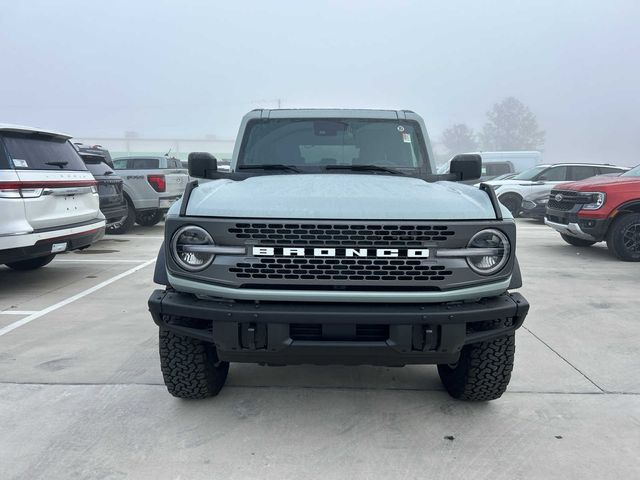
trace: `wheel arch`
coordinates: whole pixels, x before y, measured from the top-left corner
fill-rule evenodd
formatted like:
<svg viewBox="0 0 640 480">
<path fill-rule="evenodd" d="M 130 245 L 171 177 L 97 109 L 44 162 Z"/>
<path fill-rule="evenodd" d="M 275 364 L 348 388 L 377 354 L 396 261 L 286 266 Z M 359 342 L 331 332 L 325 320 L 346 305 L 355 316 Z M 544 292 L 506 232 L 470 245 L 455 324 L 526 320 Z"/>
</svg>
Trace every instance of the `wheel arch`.
<svg viewBox="0 0 640 480">
<path fill-rule="evenodd" d="M 629 201 L 622 204 L 613 211 L 616 213 L 616 217 L 620 213 L 640 213 L 640 199 L 635 199 L 630 201 Z"/>
</svg>

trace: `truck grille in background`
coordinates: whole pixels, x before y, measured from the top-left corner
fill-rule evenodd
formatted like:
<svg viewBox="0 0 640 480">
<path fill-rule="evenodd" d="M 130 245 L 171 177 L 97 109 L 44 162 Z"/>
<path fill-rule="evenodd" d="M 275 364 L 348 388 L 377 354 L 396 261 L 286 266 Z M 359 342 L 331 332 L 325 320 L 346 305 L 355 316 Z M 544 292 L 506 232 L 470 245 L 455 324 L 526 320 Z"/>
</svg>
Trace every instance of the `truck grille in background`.
<svg viewBox="0 0 640 480">
<path fill-rule="evenodd" d="M 439 225 L 391 225 L 387 224 L 373 225 L 351 224 L 335 224 L 331 225 L 299 223 L 295 224 L 249 223 L 239 223 L 227 230 L 240 240 L 254 240 L 257 244 L 270 245 L 302 246 L 307 245 L 359 247 L 374 246 L 381 248 L 389 246 L 399 246 L 404 247 L 423 246 L 425 242 L 441 242 L 449 239 L 455 234 L 447 226 Z"/>
<path fill-rule="evenodd" d="M 578 204 L 586 204 L 591 202 L 591 195 L 586 195 L 580 192 L 559 190 L 552 190 L 548 202 L 548 207 L 556 210 L 567 211 L 573 209 Z M 562 200 L 558 202 L 555 198 L 558 194 L 562 195 Z"/>
<path fill-rule="evenodd" d="M 434 265 L 423 265 L 421 260 L 411 259 L 377 259 L 353 258 L 349 259 L 321 258 L 264 258 L 250 263 L 239 263 L 229 268 L 230 272 L 240 279 L 299 280 L 326 281 L 403 281 L 407 282 L 416 281 L 427 281 L 434 282 L 443 281 L 452 274 L 452 270 L 446 270 L 444 266 Z"/>
<path fill-rule="evenodd" d="M 300 341 L 357 341 L 366 342 L 385 341 L 389 339 L 389 325 L 369 324 L 356 324 L 354 334 L 346 335 L 342 337 L 333 335 L 324 335 L 322 324 L 290 324 L 290 339 Z"/>
</svg>

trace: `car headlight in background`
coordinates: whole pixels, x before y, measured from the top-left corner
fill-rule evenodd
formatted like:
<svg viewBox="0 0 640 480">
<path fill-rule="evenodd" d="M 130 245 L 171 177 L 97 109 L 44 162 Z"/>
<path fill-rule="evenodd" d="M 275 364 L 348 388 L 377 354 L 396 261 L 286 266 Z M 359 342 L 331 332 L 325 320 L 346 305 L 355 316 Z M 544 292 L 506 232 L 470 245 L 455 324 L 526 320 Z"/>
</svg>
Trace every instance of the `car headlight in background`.
<svg viewBox="0 0 640 480">
<path fill-rule="evenodd" d="M 208 267 L 212 262 L 216 255 L 208 250 L 215 245 L 211 236 L 207 231 L 200 227 L 194 226 L 185 226 L 176 231 L 172 238 L 171 245 L 171 252 L 176 263 L 184 269 L 193 272 L 202 270 Z"/>
<path fill-rule="evenodd" d="M 604 205 L 606 198 L 605 193 L 601 192 L 585 192 L 585 194 L 591 196 L 591 203 L 585 204 L 582 207 L 582 209 L 587 210 L 596 210 L 600 208 Z"/>
<path fill-rule="evenodd" d="M 496 229 L 485 229 L 477 233 L 473 236 L 468 244 L 467 248 L 451 249 L 438 249 L 436 253 L 436 257 L 465 257 L 470 268 L 475 272 L 482 275 L 491 275 L 496 273 L 502 269 L 508 261 L 511 249 L 508 237 L 502 232 Z"/>
</svg>

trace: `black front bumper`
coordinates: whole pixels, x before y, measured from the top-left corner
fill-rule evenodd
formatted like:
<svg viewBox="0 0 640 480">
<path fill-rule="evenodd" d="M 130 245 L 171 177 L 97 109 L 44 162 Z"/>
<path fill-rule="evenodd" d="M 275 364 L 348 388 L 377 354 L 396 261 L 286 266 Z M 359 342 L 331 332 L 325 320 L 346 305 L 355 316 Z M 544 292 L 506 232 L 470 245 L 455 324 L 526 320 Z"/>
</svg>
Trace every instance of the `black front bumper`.
<svg viewBox="0 0 640 480">
<path fill-rule="evenodd" d="M 156 324 L 162 328 L 216 344 L 219 358 L 226 361 L 274 364 L 357 364 L 399 366 L 407 364 L 426 364 L 455 363 L 464 345 L 493 339 L 513 332 L 522 325 L 529 308 L 528 302 L 518 293 L 510 293 L 470 303 L 430 304 L 334 304 L 291 302 L 232 302 L 221 300 L 201 300 L 192 295 L 171 291 L 155 290 L 149 300 L 149 309 Z"/>
<path fill-rule="evenodd" d="M 546 208 L 545 219 L 561 228 L 553 227 L 565 234 L 599 242 L 605 240 L 611 219 L 594 219 L 582 218 L 578 216 L 578 212 L 579 208 L 575 208 L 569 211 L 557 210 L 558 209 Z M 566 230 L 560 227 L 561 226 L 566 226 Z"/>
<path fill-rule="evenodd" d="M 546 211 L 546 205 L 542 204 L 538 204 L 530 201 L 522 201 L 521 209 L 519 212 L 520 217 L 536 219 L 542 220 L 544 218 Z"/>
</svg>

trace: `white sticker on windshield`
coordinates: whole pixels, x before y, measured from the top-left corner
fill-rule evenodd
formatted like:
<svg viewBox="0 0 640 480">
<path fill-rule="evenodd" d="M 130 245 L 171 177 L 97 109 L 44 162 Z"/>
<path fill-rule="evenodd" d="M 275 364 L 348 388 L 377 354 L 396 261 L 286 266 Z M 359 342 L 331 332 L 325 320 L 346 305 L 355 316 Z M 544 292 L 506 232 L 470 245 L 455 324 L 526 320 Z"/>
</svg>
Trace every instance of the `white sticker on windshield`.
<svg viewBox="0 0 640 480">
<path fill-rule="evenodd" d="M 409 133 L 403 133 L 402 135 L 404 143 L 411 143 L 411 137 Z"/>
<path fill-rule="evenodd" d="M 12 160 L 15 167 L 20 168 L 28 168 L 28 163 L 26 160 L 22 159 L 17 159 L 13 158 Z"/>
</svg>

